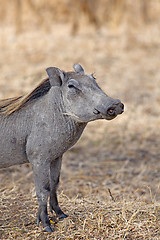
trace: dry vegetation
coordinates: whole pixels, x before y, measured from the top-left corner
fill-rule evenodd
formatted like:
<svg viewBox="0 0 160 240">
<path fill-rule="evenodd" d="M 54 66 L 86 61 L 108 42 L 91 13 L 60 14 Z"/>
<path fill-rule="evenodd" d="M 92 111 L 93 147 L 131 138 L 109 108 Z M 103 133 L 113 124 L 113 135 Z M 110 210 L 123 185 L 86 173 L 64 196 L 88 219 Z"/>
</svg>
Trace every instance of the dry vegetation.
<svg viewBox="0 0 160 240">
<path fill-rule="evenodd" d="M 156 240 L 160 239 L 160 103 L 160 16 L 160 0 L 137 0 L 133 1 L 125 0 L 119 0 L 80 1 L 63 0 L 29 1 L 4 1 L 0 0 L 0 35 L 0 98 L 10 97 L 25 93 L 32 89 L 45 75 L 45 68 L 49 66 L 56 66 L 69 71 L 75 62 L 80 62 L 85 68 L 87 72 L 96 72 L 97 80 L 103 89 L 111 96 L 120 98 L 125 104 L 125 114 L 110 122 L 100 121 L 90 123 L 78 144 L 65 154 L 63 163 L 59 193 L 60 204 L 69 217 L 63 221 L 58 221 L 54 216 L 50 215 L 55 230 L 53 234 L 44 233 L 41 229 L 36 227 L 36 213 L 38 205 L 36 199 L 31 168 L 29 164 L 0 170 L 0 239 L 69 239 L 93 239 L 97 240 L 116 239 L 123 239 Z M 93 12 L 93 4 L 97 7 Z"/>
</svg>

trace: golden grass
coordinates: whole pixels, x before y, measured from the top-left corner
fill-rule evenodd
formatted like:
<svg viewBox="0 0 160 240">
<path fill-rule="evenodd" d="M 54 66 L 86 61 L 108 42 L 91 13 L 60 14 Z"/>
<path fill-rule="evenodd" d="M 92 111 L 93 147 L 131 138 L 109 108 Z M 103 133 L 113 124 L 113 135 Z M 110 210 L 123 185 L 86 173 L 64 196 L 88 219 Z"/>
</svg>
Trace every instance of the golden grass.
<svg viewBox="0 0 160 240">
<path fill-rule="evenodd" d="M 60 195 L 60 204 L 66 206 L 62 208 L 68 209 L 69 217 L 63 221 L 59 221 L 50 215 L 52 226 L 54 226 L 55 232 L 51 234 L 44 233 L 42 229 L 36 227 L 35 215 L 37 210 L 37 204 L 36 199 L 29 195 L 27 197 L 23 194 L 16 194 L 14 191 L 18 189 L 13 189 L 2 194 L 3 197 L 1 201 L 1 215 L 2 213 L 1 222 L 4 221 L 0 228 L 1 239 L 24 239 L 101 239 L 159 239 L 160 229 L 159 230 L 160 212 L 160 205 L 157 203 L 146 203 L 139 199 L 134 198 L 134 194 L 128 198 L 112 201 L 112 199 L 102 200 L 98 197 L 89 195 L 83 198 L 78 196 L 69 198 L 62 193 Z M 19 200 L 22 203 L 19 205 Z"/>
</svg>

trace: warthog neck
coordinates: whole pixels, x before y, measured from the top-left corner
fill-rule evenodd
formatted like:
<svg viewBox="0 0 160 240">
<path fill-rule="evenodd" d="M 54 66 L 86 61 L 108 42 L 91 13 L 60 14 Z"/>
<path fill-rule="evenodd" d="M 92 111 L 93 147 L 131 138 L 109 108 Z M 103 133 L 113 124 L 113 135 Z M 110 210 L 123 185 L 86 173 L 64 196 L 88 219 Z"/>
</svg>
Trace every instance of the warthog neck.
<svg viewBox="0 0 160 240">
<path fill-rule="evenodd" d="M 74 145 L 81 135 L 85 127 L 86 127 L 87 123 L 81 123 L 77 121 L 76 120 L 72 115 L 67 114 L 65 105 L 61 91 L 57 90 L 59 92 L 56 94 L 54 94 L 54 100 L 51 101 L 51 107 L 55 108 L 52 110 L 53 114 L 54 120 L 53 119 L 55 129 L 58 135 L 65 137 L 64 138 L 64 140 L 66 144 L 68 143 L 72 145 L 70 146 Z"/>
</svg>

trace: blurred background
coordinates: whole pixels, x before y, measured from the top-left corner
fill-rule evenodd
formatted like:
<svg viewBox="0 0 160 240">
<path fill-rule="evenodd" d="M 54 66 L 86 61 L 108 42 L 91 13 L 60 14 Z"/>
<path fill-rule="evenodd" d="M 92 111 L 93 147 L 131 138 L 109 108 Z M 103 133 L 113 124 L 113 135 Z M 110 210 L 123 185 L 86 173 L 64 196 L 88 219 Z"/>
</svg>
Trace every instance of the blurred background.
<svg viewBox="0 0 160 240">
<path fill-rule="evenodd" d="M 1 36 L 0 40 L 1 54 L 0 64 L 1 70 L 0 72 L 2 80 L 20 79 L 25 76 L 27 77 L 31 74 L 43 73 L 45 68 L 50 65 L 56 65 L 67 70 L 71 68 L 72 64 L 77 61 L 81 62 L 86 67 L 88 71 L 97 71 L 99 78 L 102 73 L 102 68 L 105 68 L 105 72 L 109 74 L 112 66 L 116 66 L 118 55 L 123 58 L 128 54 L 135 58 L 135 62 L 141 58 L 138 54 L 147 53 L 153 57 L 153 50 L 159 49 L 159 42 L 160 30 L 159 26 L 160 20 L 160 0 L 137 0 L 133 1 L 129 0 L 77 0 L 73 1 L 69 0 L 18 0 L 6 1 L 0 0 L 0 26 Z M 125 71 L 129 66 L 129 57 L 128 62 Z M 2 91 L 1 95 L 6 93 Z M 151 52 L 148 51 L 151 47 Z M 140 52 L 136 53 L 137 49 Z"/>
<path fill-rule="evenodd" d="M 147 204 L 152 203 L 157 204 L 160 200 L 160 80 L 160 0 L 51 0 L 0 0 L 0 95 L 1 99 L 25 94 L 36 86 L 46 75 L 45 68 L 55 66 L 66 71 L 71 71 L 74 63 L 80 62 L 88 73 L 96 73 L 97 81 L 103 90 L 113 98 L 119 98 L 125 105 L 125 113 L 110 122 L 103 120 L 95 122 L 89 124 L 78 144 L 65 154 L 62 169 L 60 191 L 72 198 L 76 196 L 92 200 L 102 201 L 110 201 L 109 187 L 115 199 L 139 199 Z M 0 185 L 1 191 L 7 191 L 8 197 L 13 186 L 20 193 L 35 198 L 33 180 L 30 166 L 27 164 L 22 166 L 15 166 L 9 169 L 0 170 Z"/>
</svg>

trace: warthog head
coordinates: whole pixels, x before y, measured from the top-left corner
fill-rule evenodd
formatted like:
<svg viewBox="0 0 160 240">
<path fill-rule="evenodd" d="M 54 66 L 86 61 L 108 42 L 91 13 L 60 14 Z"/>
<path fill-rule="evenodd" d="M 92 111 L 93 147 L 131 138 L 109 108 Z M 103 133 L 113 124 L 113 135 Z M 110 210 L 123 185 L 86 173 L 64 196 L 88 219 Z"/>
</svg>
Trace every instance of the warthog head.
<svg viewBox="0 0 160 240">
<path fill-rule="evenodd" d="M 64 72 L 57 68 L 48 68 L 47 71 L 52 86 L 58 85 L 61 89 L 62 95 L 65 108 L 65 114 L 72 117 L 78 122 L 86 122 L 92 121 L 98 119 L 102 119 L 111 120 L 117 116 L 118 114 L 122 114 L 124 110 L 124 106 L 120 100 L 112 98 L 105 94 L 102 90 L 98 85 L 94 76 L 92 75 L 85 74 L 83 67 L 79 64 L 74 64 L 73 68 L 74 68 L 75 72 L 68 72 L 64 73 Z M 52 82 L 53 79 L 53 84 Z"/>
</svg>

